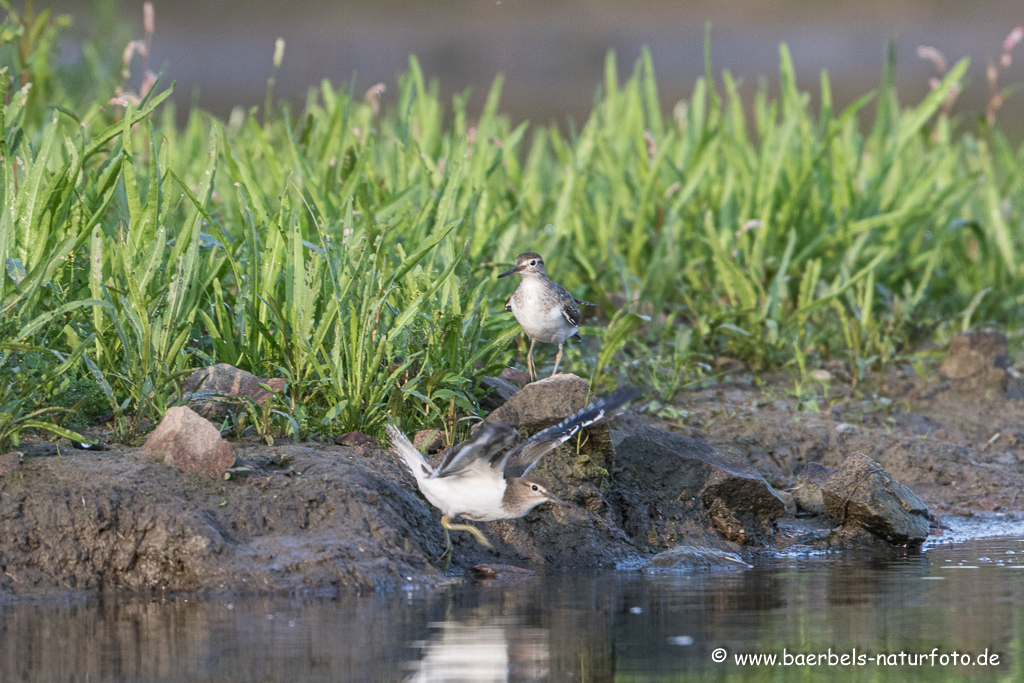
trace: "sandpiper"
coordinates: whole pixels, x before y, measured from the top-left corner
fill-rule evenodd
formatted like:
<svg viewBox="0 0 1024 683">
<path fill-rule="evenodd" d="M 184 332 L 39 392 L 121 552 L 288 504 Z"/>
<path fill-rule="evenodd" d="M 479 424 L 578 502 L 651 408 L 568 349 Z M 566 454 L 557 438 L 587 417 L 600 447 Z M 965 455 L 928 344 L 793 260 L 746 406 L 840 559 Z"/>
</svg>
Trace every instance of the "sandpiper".
<svg viewBox="0 0 1024 683">
<path fill-rule="evenodd" d="M 541 457 L 569 439 L 581 429 L 599 421 L 616 408 L 639 395 L 636 389 L 620 389 L 588 406 L 559 423 L 539 432 L 519 445 L 519 435 L 512 427 L 498 422 L 484 422 L 471 439 L 450 450 L 438 468 L 434 468 L 395 425 L 386 426 L 392 452 L 401 457 L 412 472 L 422 493 L 431 504 L 442 511 L 441 524 L 445 531 L 445 572 L 450 564 L 452 548 L 449 530 L 468 530 L 484 547 L 492 546 L 480 530 L 470 525 L 451 523 L 452 516 L 475 521 L 490 521 L 519 518 L 545 501 L 566 505 L 552 493 L 548 481 L 529 473 Z"/>
<path fill-rule="evenodd" d="M 578 327 L 582 319 L 578 304 L 595 305 L 588 302 L 576 299 L 564 288 L 547 278 L 543 259 L 538 253 L 528 252 L 518 255 L 515 267 L 496 276 L 500 278 L 519 273 L 522 282 L 505 304 L 506 311 L 511 311 L 531 341 L 527 361 L 531 380 L 536 380 L 536 370 L 532 357 L 535 341 L 558 343 L 558 347 L 552 376 L 556 373 L 560 362 L 565 340 L 574 336 L 579 340 Z"/>
</svg>

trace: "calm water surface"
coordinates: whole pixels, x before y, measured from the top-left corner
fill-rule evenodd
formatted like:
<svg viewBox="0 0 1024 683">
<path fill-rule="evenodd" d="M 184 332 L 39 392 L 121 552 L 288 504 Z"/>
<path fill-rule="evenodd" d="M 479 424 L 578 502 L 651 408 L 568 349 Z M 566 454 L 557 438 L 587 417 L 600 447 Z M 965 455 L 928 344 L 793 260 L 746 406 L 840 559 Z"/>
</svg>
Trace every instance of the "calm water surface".
<svg viewBox="0 0 1024 683">
<path fill-rule="evenodd" d="M 745 571 L 680 575 L 621 571 L 586 575 L 564 574 L 504 583 L 471 583 L 438 590 L 409 590 L 337 599 L 242 599 L 134 601 L 117 598 L 0 601 L 0 681 L 97 681 L 553 681 L 816 680 L 827 676 L 847 680 L 1024 680 L 1024 532 L 1001 538 L 929 545 L 923 553 L 876 556 L 806 555 L 768 559 Z M 817 666 L 739 665 L 736 654 L 784 654 L 792 656 L 825 653 L 825 662 Z M 999 656 L 997 665 L 942 665 L 940 657 L 984 654 Z M 837 658 L 844 654 L 873 658 L 860 665 L 827 665 L 829 649 Z M 937 660 L 912 667 L 913 656 L 935 650 Z M 905 656 L 881 667 L 875 656 Z"/>
</svg>

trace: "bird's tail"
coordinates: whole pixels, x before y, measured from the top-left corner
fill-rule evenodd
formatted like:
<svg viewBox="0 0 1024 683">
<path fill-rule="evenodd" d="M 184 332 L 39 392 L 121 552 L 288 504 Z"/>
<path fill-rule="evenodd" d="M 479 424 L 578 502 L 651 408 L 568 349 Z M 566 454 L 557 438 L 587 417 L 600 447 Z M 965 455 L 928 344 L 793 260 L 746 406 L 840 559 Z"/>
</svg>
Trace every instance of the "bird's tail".
<svg viewBox="0 0 1024 683">
<path fill-rule="evenodd" d="M 388 424 L 385 428 L 388 438 L 390 450 L 404 461 L 417 480 L 430 476 L 433 472 L 433 468 L 399 428 L 392 424 Z"/>
<path fill-rule="evenodd" d="M 533 468 L 541 457 L 574 436 L 580 430 L 598 422 L 625 403 L 640 396 L 641 392 L 634 388 L 623 388 L 596 400 L 591 404 L 557 424 L 535 434 L 520 447 L 510 454 L 506 466 L 506 476 L 523 476 Z"/>
</svg>

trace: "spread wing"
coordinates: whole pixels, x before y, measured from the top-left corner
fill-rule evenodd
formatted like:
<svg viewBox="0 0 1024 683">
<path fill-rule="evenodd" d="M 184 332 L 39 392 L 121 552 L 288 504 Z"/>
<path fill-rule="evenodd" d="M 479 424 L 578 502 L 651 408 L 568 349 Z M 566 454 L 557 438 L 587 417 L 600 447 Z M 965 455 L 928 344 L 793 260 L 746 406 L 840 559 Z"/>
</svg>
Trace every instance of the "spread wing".
<svg viewBox="0 0 1024 683">
<path fill-rule="evenodd" d="M 484 459 L 492 468 L 495 462 L 512 449 L 518 441 L 518 433 L 511 427 L 499 422 L 484 422 L 470 440 L 449 451 L 432 477 L 449 477 L 461 472 Z"/>
<path fill-rule="evenodd" d="M 634 388 L 624 388 L 598 399 L 593 403 L 557 424 L 539 432 L 518 447 L 507 452 L 498 464 L 504 471 L 506 478 L 523 476 L 531 471 L 540 458 L 574 436 L 578 431 L 599 421 L 626 402 L 640 396 L 640 391 Z"/>
</svg>

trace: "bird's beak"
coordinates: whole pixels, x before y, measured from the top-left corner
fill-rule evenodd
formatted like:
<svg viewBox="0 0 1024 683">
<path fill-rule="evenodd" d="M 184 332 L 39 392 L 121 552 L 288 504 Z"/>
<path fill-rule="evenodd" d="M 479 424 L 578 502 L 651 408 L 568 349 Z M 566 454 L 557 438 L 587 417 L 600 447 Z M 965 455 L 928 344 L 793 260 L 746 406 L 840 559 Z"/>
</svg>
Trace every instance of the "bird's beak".
<svg viewBox="0 0 1024 683">
<path fill-rule="evenodd" d="M 548 501 L 556 504 L 560 506 L 568 506 L 568 503 L 556 497 L 552 494 L 548 492 Z"/>
<path fill-rule="evenodd" d="M 519 273 L 521 269 L 519 266 L 517 266 L 509 270 L 498 275 L 497 278 L 501 278 L 515 274 Z"/>
</svg>

